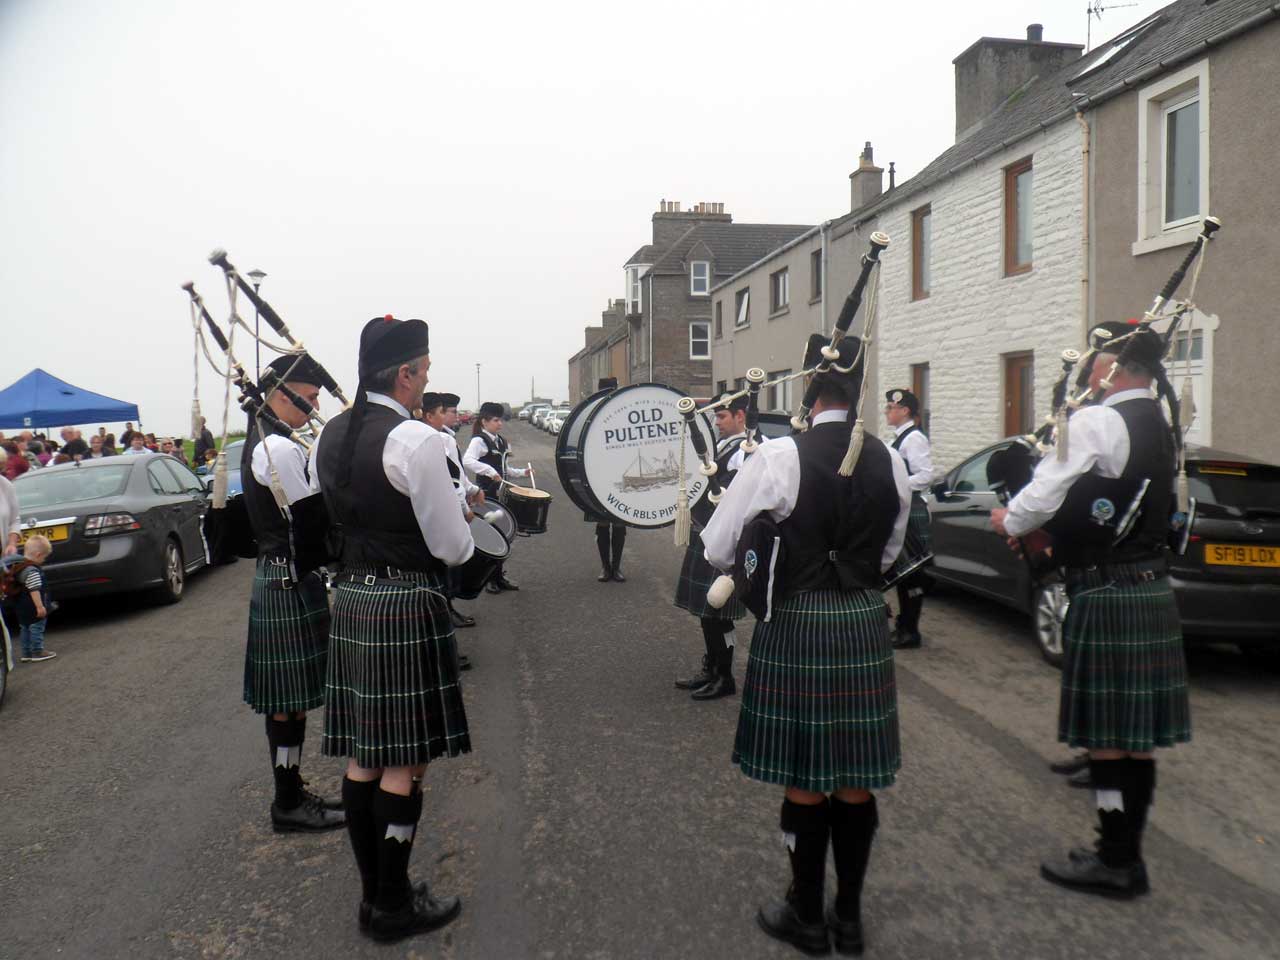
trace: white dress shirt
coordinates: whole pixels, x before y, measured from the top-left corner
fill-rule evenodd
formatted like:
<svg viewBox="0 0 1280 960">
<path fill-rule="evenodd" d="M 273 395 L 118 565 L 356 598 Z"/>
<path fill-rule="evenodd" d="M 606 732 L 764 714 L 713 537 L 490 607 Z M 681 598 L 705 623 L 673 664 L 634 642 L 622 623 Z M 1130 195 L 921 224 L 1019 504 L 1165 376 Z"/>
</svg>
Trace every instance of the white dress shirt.
<svg viewBox="0 0 1280 960">
<path fill-rule="evenodd" d="M 717 569 L 728 571 L 733 567 L 738 542 L 745 524 L 759 514 L 766 512 L 779 523 L 788 517 L 795 508 L 800 486 L 800 460 L 793 437 L 775 438 L 746 460 L 713 513 L 711 520 L 702 533 L 706 559 Z M 899 500 L 899 510 L 892 533 L 881 557 L 881 570 L 887 570 L 896 560 L 904 543 L 911 499 L 905 464 L 896 451 L 888 447 Z M 829 422 L 848 421 L 848 410 L 826 410 L 814 417 L 813 425 Z"/>
<path fill-rule="evenodd" d="M 270 489 L 271 483 L 271 467 L 274 466 L 288 504 L 293 504 L 318 492 L 318 485 L 313 490 L 313 485 L 307 474 L 307 464 L 306 455 L 300 445 L 286 437 L 273 433 L 259 440 L 252 451 L 251 466 L 253 478 Z"/>
<path fill-rule="evenodd" d="M 470 442 L 463 457 L 463 464 L 473 476 L 481 475 L 495 479 L 507 479 L 500 476 L 496 470 L 480 459 L 488 453 L 488 448 L 480 435 L 476 435 Z M 522 478 L 528 475 L 527 469 L 512 466 L 508 463 L 506 467 L 507 477 Z M 497 435 L 482 429 L 481 433 L 488 437 L 496 448 L 497 442 Z"/>
<path fill-rule="evenodd" d="M 911 491 L 923 493 L 928 490 L 933 480 L 933 466 L 931 456 L 931 444 L 923 432 L 917 429 L 908 435 L 898 447 L 899 454 L 909 465 L 910 471 L 908 481 Z M 895 428 L 895 436 L 900 436 L 914 425 L 909 421 Z"/>
<path fill-rule="evenodd" d="M 396 491 L 409 498 L 425 543 L 432 556 L 448 566 L 458 566 L 469 560 L 475 549 L 469 526 L 457 506 L 458 501 L 446 461 L 446 437 L 421 421 L 411 418 L 407 409 L 391 397 L 374 392 L 367 392 L 367 401 L 388 407 L 406 418 L 389 433 L 383 449 L 382 464 L 387 480 Z M 311 475 L 317 477 L 317 455 L 325 436 L 323 432 L 312 448 Z"/>
<path fill-rule="evenodd" d="M 455 430 L 443 425 L 440 432 L 446 437 L 445 448 L 447 457 L 458 467 L 459 479 L 455 484 L 459 492 L 459 496 L 465 508 L 467 498 L 479 492 L 480 488 L 470 481 L 469 476 L 463 468 Z"/>
<path fill-rule="evenodd" d="M 1044 456 L 1037 465 L 1031 481 L 1009 504 L 1004 526 L 1010 536 L 1021 536 L 1042 526 L 1060 509 L 1073 483 L 1084 474 L 1094 471 L 1106 478 L 1118 478 L 1126 467 L 1130 451 L 1128 431 L 1120 414 L 1111 408 L 1122 401 L 1152 397 L 1150 389 L 1140 388 L 1123 391 L 1106 397 L 1100 405 L 1082 407 L 1070 416 L 1068 458 L 1060 462 L 1055 452 Z"/>
</svg>

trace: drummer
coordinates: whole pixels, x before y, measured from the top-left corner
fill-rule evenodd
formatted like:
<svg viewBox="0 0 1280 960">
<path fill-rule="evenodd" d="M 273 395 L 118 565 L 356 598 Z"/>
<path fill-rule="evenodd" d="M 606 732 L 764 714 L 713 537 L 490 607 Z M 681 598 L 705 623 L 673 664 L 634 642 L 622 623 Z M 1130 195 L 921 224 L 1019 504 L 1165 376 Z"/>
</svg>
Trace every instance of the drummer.
<svg viewBox="0 0 1280 960">
<path fill-rule="evenodd" d="M 456 424 L 459 396 L 447 393 L 427 392 L 422 397 L 421 416 L 422 420 L 445 437 L 445 450 L 449 471 L 465 517 L 469 522 L 473 517 L 472 506 L 483 501 L 484 495 L 478 486 L 469 480 L 461 465 L 459 451 L 452 426 Z M 467 628 L 476 626 L 475 618 L 463 614 L 454 607 L 452 594 L 456 575 L 451 572 L 449 577 L 450 595 L 448 603 L 451 620 L 455 628 Z M 459 655 L 460 669 L 469 669 L 470 665 L 465 655 Z"/>
<path fill-rule="evenodd" d="M 504 409 L 501 403 L 483 402 L 472 427 L 473 436 L 463 456 L 463 465 L 473 477 L 486 496 L 498 499 L 502 484 L 510 478 L 519 479 L 532 476 L 532 468 L 525 469 L 509 465 L 510 443 L 500 434 L 504 423 Z M 518 586 L 506 578 L 501 565 L 496 575 L 485 588 L 490 593 L 519 590 Z"/>
</svg>

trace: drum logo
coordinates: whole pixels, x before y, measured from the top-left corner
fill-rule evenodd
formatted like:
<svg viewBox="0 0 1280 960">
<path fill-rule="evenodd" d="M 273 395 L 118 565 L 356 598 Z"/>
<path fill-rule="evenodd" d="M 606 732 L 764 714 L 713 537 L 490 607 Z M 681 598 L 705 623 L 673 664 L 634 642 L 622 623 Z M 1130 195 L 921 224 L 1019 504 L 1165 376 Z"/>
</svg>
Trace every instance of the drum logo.
<svg viewBox="0 0 1280 960">
<path fill-rule="evenodd" d="M 744 556 L 744 571 L 747 578 L 751 578 L 758 567 L 758 557 L 755 549 L 748 549 Z"/>
<path fill-rule="evenodd" d="M 684 435 L 682 419 L 674 407 L 679 394 L 665 387 L 654 389 L 640 387 L 621 392 L 596 413 L 584 439 L 583 464 L 588 482 L 603 506 L 624 520 L 643 526 L 659 526 L 674 520 L 681 472 L 681 439 L 685 439 L 684 478 L 690 504 L 697 502 L 707 482 L 697 469 L 698 460 L 690 440 Z"/>
<path fill-rule="evenodd" d="M 1115 506 L 1111 500 L 1104 498 L 1099 498 L 1094 501 L 1091 508 L 1091 515 L 1093 522 L 1099 525 L 1106 525 L 1115 515 L 1116 510 Z"/>
</svg>

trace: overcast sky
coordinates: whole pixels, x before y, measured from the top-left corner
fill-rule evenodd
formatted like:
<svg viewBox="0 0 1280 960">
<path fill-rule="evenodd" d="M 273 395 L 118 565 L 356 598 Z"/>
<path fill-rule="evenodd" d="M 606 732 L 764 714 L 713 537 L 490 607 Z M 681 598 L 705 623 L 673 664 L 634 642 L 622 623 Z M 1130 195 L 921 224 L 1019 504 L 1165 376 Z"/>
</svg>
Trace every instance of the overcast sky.
<svg viewBox="0 0 1280 960">
<path fill-rule="evenodd" d="M 432 385 L 475 405 L 477 361 L 484 399 L 521 401 L 535 378 L 539 395 L 567 398 L 567 361 L 610 298 L 623 296 L 622 262 L 650 237 L 650 218 L 661 199 L 722 202 L 737 222 L 816 223 L 848 211 L 848 176 L 866 139 L 882 167 L 896 160 L 900 183 L 953 142 L 953 58 L 980 36 L 1023 37 L 1029 21 L 1043 22 L 1046 41 L 1085 42 L 1085 0 L 890 3 L 716 0 L 621 5 L 605 2 L 489 3 L 106 0 L 0 0 L 0 293 L 3 297 L 0 386 L 39 366 L 78 385 L 139 404 L 147 430 L 186 432 L 192 391 L 192 336 L 183 281 L 194 280 L 218 320 L 229 309 L 221 274 L 205 258 L 222 246 L 241 271 L 264 270 L 262 293 L 351 395 L 359 328 L 372 315 L 420 316 L 431 324 Z M 1094 43 L 1160 7 L 1150 2 L 1105 13 Z M 200 399 L 212 426 L 221 428 L 221 387 L 202 360 Z"/>
</svg>

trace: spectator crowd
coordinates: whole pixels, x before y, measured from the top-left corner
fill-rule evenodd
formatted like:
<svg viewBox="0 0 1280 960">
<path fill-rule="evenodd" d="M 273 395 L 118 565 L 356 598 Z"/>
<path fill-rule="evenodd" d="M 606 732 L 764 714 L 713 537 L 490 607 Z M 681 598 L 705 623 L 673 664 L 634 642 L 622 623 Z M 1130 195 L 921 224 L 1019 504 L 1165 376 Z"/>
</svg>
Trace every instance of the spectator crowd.
<svg viewBox="0 0 1280 960">
<path fill-rule="evenodd" d="M 86 439 L 81 430 L 66 426 L 59 431 L 60 440 L 55 440 L 43 433 L 24 430 L 11 438 L 0 431 L 0 447 L 7 455 L 2 475 L 12 481 L 28 471 L 50 465 L 113 456 L 158 452 L 170 455 L 193 468 L 203 468 L 216 454 L 215 439 L 201 418 L 201 436 L 196 440 L 193 460 L 188 462 L 182 438 L 161 437 L 135 429 L 133 423 L 127 422 L 119 440 L 103 426 Z"/>
</svg>

